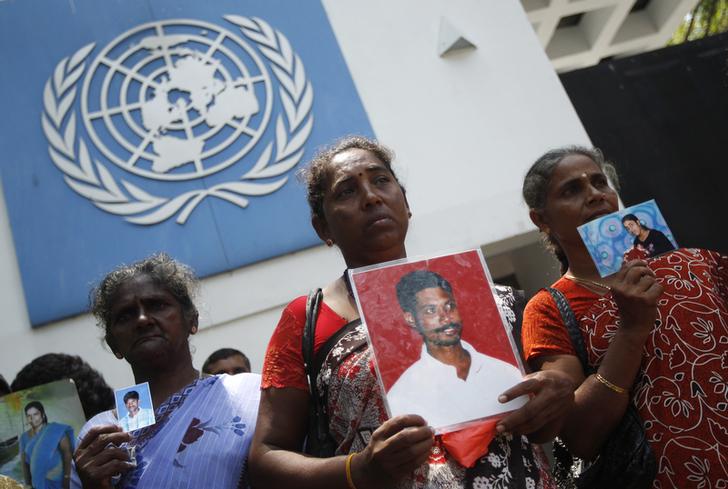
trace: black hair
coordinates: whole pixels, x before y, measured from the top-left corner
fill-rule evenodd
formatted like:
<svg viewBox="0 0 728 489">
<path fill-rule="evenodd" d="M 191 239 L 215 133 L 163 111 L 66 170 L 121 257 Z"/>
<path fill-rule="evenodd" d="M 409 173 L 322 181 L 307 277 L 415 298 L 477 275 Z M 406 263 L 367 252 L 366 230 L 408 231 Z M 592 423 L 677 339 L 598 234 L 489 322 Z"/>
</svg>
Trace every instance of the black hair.
<svg viewBox="0 0 728 489">
<path fill-rule="evenodd" d="M 139 399 L 140 397 L 138 392 L 134 390 L 130 390 L 132 391 L 128 391 L 124 396 L 123 399 L 124 405 L 130 399 L 140 400 Z"/>
<path fill-rule="evenodd" d="M 3 396 L 10 393 L 11 391 L 10 386 L 2 375 L 0 375 L 0 396 Z"/>
<path fill-rule="evenodd" d="M 27 415 L 27 411 L 32 408 L 36 409 L 41 413 L 43 421 L 43 425 L 48 423 L 47 415 L 46 415 L 44 407 L 40 401 L 32 401 L 27 404 L 26 405 L 23 412 Z"/>
<path fill-rule="evenodd" d="M 305 183 L 307 190 L 307 198 L 312 216 L 324 219 L 323 203 L 331 170 L 331 161 L 338 154 L 350 149 L 360 149 L 372 152 L 387 168 L 406 196 L 405 188 L 400 182 L 392 167 L 392 162 L 395 154 L 388 148 L 376 141 L 363 136 L 347 136 L 336 141 L 332 145 L 319 149 L 308 165 L 299 172 L 299 178 Z"/>
<path fill-rule="evenodd" d="M 11 385 L 12 391 L 17 391 L 59 380 L 69 378 L 74 381 L 87 420 L 98 413 L 114 408 L 114 396 L 113 391 L 105 381 L 103 376 L 80 357 L 61 353 L 48 353 L 35 359 L 21 369 L 16 376 Z"/>
<path fill-rule="evenodd" d="M 250 361 L 246 355 L 240 351 L 232 348 L 221 348 L 212 353 L 205 361 L 202 367 L 202 371 L 209 374 L 213 373 L 209 369 L 210 365 L 226 358 L 232 357 L 237 355 L 242 357 L 249 371 L 251 370 L 250 365 Z"/>
<path fill-rule="evenodd" d="M 452 288 L 449 282 L 437 273 L 427 270 L 417 270 L 402 276 L 396 286 L 396 292 L 398 301 L 403 311 L 415 314 L 417 303 L 416 294 L 420 291 L 429 288 L 440 288 L 446 291 L 452 297 Z"/>
<path fill-rule="evenodd" d="M 621 220 L 623 224 L 627 221 L 633 221 L 637 223 L 642 229 L 649 230 L 649 228 L 645 225 L 643 223 L 636 215 L 630 213 L 623 216 Z"/>
</svg>

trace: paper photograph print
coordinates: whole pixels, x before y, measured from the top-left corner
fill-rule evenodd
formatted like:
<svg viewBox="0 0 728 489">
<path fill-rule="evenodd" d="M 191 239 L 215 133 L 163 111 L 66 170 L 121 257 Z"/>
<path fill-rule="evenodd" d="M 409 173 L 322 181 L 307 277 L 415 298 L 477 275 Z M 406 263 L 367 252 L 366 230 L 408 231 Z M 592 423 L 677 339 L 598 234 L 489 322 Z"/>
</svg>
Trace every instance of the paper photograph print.
<svg viewBox="0 0 728 489">
<path fill-rule="evenodd" d="M 580 226 L 577 229 L 590 254 L 602 278 L 615 273 L 620 269 L 624 261 L 649 258 L 677 249 L 677 244 L 655 201 L 650 200 L 601 217 Z"/>
<path fill-rule="evenodd" d="M 522 381 L 523 370 L 502 314 L 496 303 L 482 256 L 479 250 L 460 253 L 424 259 L 398 261 L 350 271 L 350 278 L 362 319 L 367 329 L 378 375 L 385 394 L 390 416 L 405 414 L 419 414 L 439 433 L 452 431 L 471 421 L 493 417 L 525 405 L 526 398 L 519 398 L 504 404 L 498 401 L 499 395 Z"/>
<path fill-rule="evenodd" d="M 125 432 L 134 431 L 152 425 L 156 422 L 154 412 L 151 396 L 148 383 L 143 383 L 123 388 L 115 391 L 116 410 L 119 424 Z"/>
<path fill-rule="evenodd" d="M 63 487 L 64 478 L 70 477 L 71 460 L 79 431 L 85 422 L 85 418 L 75 385 L 70 379 L 66 379 L 9 394 L 0 398 L 0 474 L 15 480 L 27 487 Z"/>
</svg>

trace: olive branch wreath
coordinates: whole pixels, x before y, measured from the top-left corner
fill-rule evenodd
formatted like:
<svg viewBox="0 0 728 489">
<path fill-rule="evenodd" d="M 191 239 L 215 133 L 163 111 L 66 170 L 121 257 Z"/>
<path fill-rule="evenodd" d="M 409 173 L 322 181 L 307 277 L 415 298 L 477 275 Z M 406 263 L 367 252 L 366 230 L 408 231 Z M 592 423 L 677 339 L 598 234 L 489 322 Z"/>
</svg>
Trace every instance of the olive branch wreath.
<svg viewBox="0 0 728 489">
<path fill-rule="evenodd" d="M 244 196 L 258 196 L 272 193 L 284 185 L 288 179 L 287 175 L 272 182 L 255 182 L 255 180 L 273 178 L 283 175 L 300 162 L 304 152 L 303 145 L 310 135 L 313 125 L 313 89 L 306 77 L 304 66 L 299 56 L 293 51 L 287 38 L 260 18 L 250 18 L 229 14 L 223 18 L 239 27 L 243 34 L 258 45 L 260 52 L 271 62 L 270 66 L 279 82 L 279 93 L 285 116 L 278 114 L 275 129 L 275 143 L 269 142 L 252 168 L 237 181 L 224 182 L 211 187 L 187 192 L 172 198 L 154 196 L 122 178 L 119 185 L 107 168 L 97 160 L 92 161 L 84 139 L 76 138 L 76 115 L 71 109 L 77 94 L 76 86 L 86 68 L 85 61 L 96 44 L 90 43 L 59 62 L 44 88 L 44 111 L 41 118 L 42 128 L 49 142 L 49 154 L 56 167 L 63 173 L 66 184 L 77 193 L 91 201 L 97 207 L 112 214 L 123 216 L 129 222 L 140 225 L 151 225 L 163 222 L 178 213 L 177 224 L 184 224 L 197 206 L 208 196 L 217 197 L 245 209 L 250 201 Z"/>
</svg>

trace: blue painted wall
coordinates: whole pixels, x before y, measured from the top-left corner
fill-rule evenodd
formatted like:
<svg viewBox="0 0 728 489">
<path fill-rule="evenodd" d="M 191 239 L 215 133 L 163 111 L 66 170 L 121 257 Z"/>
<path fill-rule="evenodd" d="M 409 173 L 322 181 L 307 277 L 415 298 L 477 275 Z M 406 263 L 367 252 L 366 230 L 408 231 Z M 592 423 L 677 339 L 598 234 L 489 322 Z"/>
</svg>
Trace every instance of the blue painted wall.
<svg viewBox="0 0 728 489">
<path fill-rule="evenodd" d="M 132 261 L 161 250 L 192 266 L 203 277 L 315 245 L 318 241 L 311 228 L 302 185 L 297 182 L 294 173 L 312 156 L 314 149 L 342 135 L 353 133 L 372 135 L 372 130 L 321 3 L 312 1 L 223 1 L 173 0 L 75 1 L 32 0 L 0 2 L 0 107 L 0 168 L 27 305 L 33 326 L 85 311 L 90 285 L 119 263 Z M 220 64 L 215 76 L 224 84 L 243 77 L 238 66 L 244 66 L 260 110 L 222 125 L 205 143 L 205 148 L 231 143 L 223 150 L 198 163 L 202 169 L 212 168 L 249 146 L 249 151 L 225 168 L 196 179 L 192 161 L 162 173 L 153 171 L 150 160 L 138 159 L 133 168 L 123 168 L 109 159 L 109 153 L 127 158 L 118 137 L 153 153 L 144 136 L 185 138 L 205 133 L 205 124 L 198 124 L 191 135 L 184 132 L 183 123 L 169 124 L 155 133 L 141 115 L 141 102 L 147 102 L 156 94 L 143 80 L 162 81 L 182 56 L 180 47 L 203 53 L 217 40 L 223 41 L 209 52 Z M 312 129 L 297 152 L 296 166 L 275 176 L 244 179 L 270 147 L 269 168 L 292 161 L 280 155 L 286 143 L 296 149 L 307 132 Z M 136 49 L 154 34 L 165 36 L 177 35 L 170 59 L 146 63 L 151 50 Z M 123 105 L 127 110 L 85 124 L 84 115 L 100 110 L 104 80 L 108 80 L 106 110 Z M 189 108 L 190 93 L 174 88 L 167 94 L 169 103 L 187 103 L 186 117 L 199 120 L 200 112 Z M 222 185 L 220 194 L 204 196 L 195 207 L 194 196 Z M 309 82 L 313 96 L 309 112 L 305 88 Z M 241 125 L 250 136 L 230 137 Z M 292 64 L 276 63 L 276 54 L 293 60 Z M 120 37 L 131 30 L 156 21 L 131 36 Z M 273 32 L 274 45 L 266 47 L 266 35 Z M 133 220 L 156 220 L 158 224 L 137 224 Z M 95 142 L 89 133 L 89 126 L 99 136 Z M 107 129 L 113 126 L 119 132 L 115 138 Z M 290 102 L 286 108 L 283 93 L 289 94 Z M 91 51 L 81 49 L 94 42 Z M 166 210 L 169 218 L 158 217 Z M 89 150 L 86 160 L 82 146 Z"/>
</svg>

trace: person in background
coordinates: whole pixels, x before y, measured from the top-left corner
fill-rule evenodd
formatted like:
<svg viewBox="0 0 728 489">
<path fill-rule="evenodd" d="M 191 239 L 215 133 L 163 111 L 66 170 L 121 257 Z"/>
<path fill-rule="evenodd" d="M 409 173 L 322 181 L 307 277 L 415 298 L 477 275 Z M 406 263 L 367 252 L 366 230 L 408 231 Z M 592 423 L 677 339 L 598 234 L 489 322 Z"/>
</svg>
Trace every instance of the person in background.
<svg viewBox="0 0 728 489">
<path fill-rule="evenodd" d="M 80 357 L 61 353 L 49 353 L 36 358 L 20 370 L 13 381 L 11 387 L 12 391 L 18 391 L 67 378 L 73 379 L 87 420 L 99 413 L 114 407 L 114 393 L 105 381 L 103 376 Z"/>
<path fill-rule="evenodd" d="M 232 375 L 240 373 L 247 373 L 251 372 L 250 362 L 247 356 L 238 350 L 230 348 L 222 348 L 212 353 L 205 361 L 202 368 L 203 373 L 214 375 L 225 373 Z"/>
</svg>

